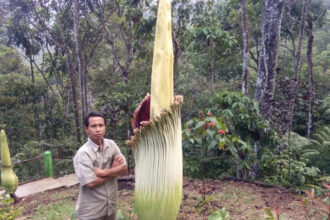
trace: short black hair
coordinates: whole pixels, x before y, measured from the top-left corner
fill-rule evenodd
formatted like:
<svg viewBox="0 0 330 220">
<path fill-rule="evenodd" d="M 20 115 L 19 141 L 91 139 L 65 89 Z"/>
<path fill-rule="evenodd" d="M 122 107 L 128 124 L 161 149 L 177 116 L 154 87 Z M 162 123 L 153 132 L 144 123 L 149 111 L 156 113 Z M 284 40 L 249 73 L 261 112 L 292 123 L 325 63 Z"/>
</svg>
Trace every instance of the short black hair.
<svg viewBox="0 0 330 220">
<path fill-rule="evenodd" d="M 88 113 L 84 118 L 84 126 L 87 127 L 89 126 L 89 118 L 94 117 L 102 117 L 104 121 L 105 125 L 106 123 L 105 116 L 101 113 L 96 111 L 92 111 Z"/>
</svg>

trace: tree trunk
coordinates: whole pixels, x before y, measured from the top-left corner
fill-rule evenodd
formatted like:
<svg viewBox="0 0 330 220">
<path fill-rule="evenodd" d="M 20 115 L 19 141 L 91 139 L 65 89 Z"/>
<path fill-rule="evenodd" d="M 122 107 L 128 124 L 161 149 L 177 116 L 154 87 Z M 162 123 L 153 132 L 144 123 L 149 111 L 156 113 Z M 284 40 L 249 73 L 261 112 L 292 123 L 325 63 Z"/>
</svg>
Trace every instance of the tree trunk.
<svg viewBox="0 0 330 220">
<path fill-rule="evenodd" d="M 69 47 L 65 44 L 63 45 L 56 41 L 52 38 L 50 37 L 49 39 L 62 49 L 65 54 L 66 54 L 68 71 L 71 87 L 72 97 L 73 107 L 74 117 L 76 128 L 76 136 L 78 143 L 82 144 L 81 139 L 81 126 L 79 114 L 79 109 L 76 89 L 75 70 L 74 72 L 73 62 Z M 64 33 L 60 26 L 60 30 L 62 42 L 66 42 L 65 41 Z"/>
<path fill-rule="evenodd" d="M 258 62 L 258 72 L 256 86 L 256 91 L 255 96 L 256 100 L 260 102 L 262 100 L 267 81 L 267 77 L 268 73 L 266 64 L 265 59 L 265 47 L 263 39 L 261 41 L 261 48 L 259 53 Z"/>
<path fill-rule="evenodd" d="M 299 37 L 298 46 L 295 56 L 294 64 L 294 73 L 292 87 L 291 91 L 293 91 L 293 93 L 292 97 L 289 101 L 289 105 L 288 108 L 289 110 L 288 115 L 288 119 L 284 120 L 283 123 L 282 128 L 282 132 L 285 133 L 290 129 L 291 129 L 294 113 L 294 109 L 295 103 L 298 93 L 299 85 L 298 78 L 300 66 L 301 52 L 305 23 L 306 13 L 308 5 L 308 0 L 303 0 L 303 4 L 300 27 Z"/>
<path fill-rule="evenodd" d="M 131 124 L 129 119 L 130 119 L 129 105 L 127 88 L 128 84 L 128 71 L 124 71 L 123 74 L 124 81 L 124 85 L 125 89 L 124 88 L 125 98 L 126 99 L 125 101 L 124 110 L 125 114 L 126 132 L 126 138 L 129 139 L 130 139 L 131 133 L 130 129 L 131 131 L 130 124 Z M 132 152 L 130 147 L 129 146 L 125 146 L 127 147 L 127 164 L 128 172 L 130 172 L 131 168 L 130 160 Z"/>
<path fill-rule="evenodd" d="M 305 22 L 307 7 L 308 3 L 306 2 L 309 0 L 304 0 L 303 3 L 303 5 L 301 19 L 300 27 L 299 38 L 297 52 L 295 58 L 295 65 L 294 80 L 297 81 L 298 81 L 298 77 L 300 66 L 301 51 L 303 39 L 304 30 Z"/>
<path fill-rule="evenodd" d="M 86 57 L 84 60 L 86 61 L 84 65 L 84 72 L 83 70 L 84 78 L 84 97 L 83 97 L 85 104 L 85 108 L 84 110 L 87 115 L 88 113 L 91 109 L 88 101 L 89 94 L 88 85 L 88 66 L 87 62 L 88 58 Z"/>
<path fill-rule="evenodd" d="M 313 111 L 315 99 L 315 90 L 314 83 L 313 70 L 312 51 L 314 37 L 313 34 L 313 22 L 311 16 L 307 16 L 307 29 L 308 37 L 307 56 L 308 69 L 309 83 L 309 105 L 308 124 L 308 139 L 312 138 L 311 137 L 313 125 Z"/>
<path fill-rule="evenodd" d="M 236 177 L 239 178 L 241 177 L 240 172 L 240 159 L 238 156 L 236 163 Z"/>
<path fill-rule="evenodd" d="M 87 113 L 87 109 L 86 82 L 86 67 L 84 57 L 83 59 L 81 48 L 82 48 L 80 34 L 79 26 L 80 22 L 79 9 L 79 0 L 74 0 L 74 31 L 75 43 L 76 53 L 78 65 L 78 71 L 79 81 L 80 91 L 81 109 L 81 113 L 82 121 L 84 120 L 83 119 Z"/>
<path fill-rule="evenodd" d="M 53 36 L 52 32 L 50 31 L 50 27 L 47 26 L 43 20 L 38 18 L 37 22 L 38 24 L 39 30 L 43 32 L 44 36 L 55 45 L 59 47 L 66 56 L 66 61 L 68 70 L 69 78 L 71 86 L 73 107 L 74 119 L 76 127 L 76 133 L 77 141 L 81 144 L 81 126 L 79 115 L 79 110 L 76 91 L 76 86 L 75 71 L 73 66 L 73 62 L 70 49 L 67 43 L 66 39 L 64 35 L 65 32 L 59 23 L 58 27 L 60 31 L 60 35 L 61 41 L 54 40 L 58 37 Z M 61 7 L 58 6 L 59 2 L 58 1 L 54 1 L 54 5 L 53 5 L 56 12 L 59 12 Z M 71 7 L 71 4 L 68 6 Z"/>
<path fill-rule="evenodd" d="M 114 42 L 115 39 L 105 27 L 104 30 L 104 36 L 106 41 L 110 46 L 114 61 L 119 68 L 122 74 L 124 83 L 125 91 L 124 91 L 126 99 L 124 107 L 125 115 L 126 127 L 126 131 L 127 139 L 130 139 L 131 133 L 130 113 L 129 110 L 130 103 L 128 97 L 127 89 L 129 77 L 129 73 L 130 67 L 132 63 L 135 51 L 132 45 L 134 40 L 132 35 L 133 31 L 133 23 L 129 24 L 130 25 L 125 26 L 123 22 L 116 27 L 119 29 L 120 34 L 117 40 L 122 42 L 124 45 L 124 52 L 119 51 L 119 53 L 115 48 L 116 42 Z M 132 154 L 131 148 L 127 146 L 127 161 L 128 173 L 131 169 L 130 158 Z M 119 17 L 123 16 L 121 11 L 118 6 L 118 15 Z M 119 1 L 115 2 L 119 5 Z M 121 62 L 122 59 L 125 62 Z"/>
<path fill-rule="evenodd" d="M 41 131 L 40 127 L 39 116 L 35 100 L 32 101 L 34 115 L 35 127 L 37 140 L 40 142 L 41 140 Z M 33 67 L 33 59 L 31 53 L 29 56 L 30 69 L 31 73 L 31 79 L 33 85 L 35 82 L 34 72 Z"/>
<path fill-rule="evenodd" d="M 35 82 L 34 74 L 33 65 L 33 60 L 32 55 L 29 55 L 29 61 L 30 67 L 31 77 L 31 81 L 33 85 Z"/>
<path fill-rule="evenodd" d="M 211 87 L 212 93 L 214 96 L 215 92 L 215 79 L 214 64 L 214 60 L 212 59 L 211 58 L 209 62 L 210 67 L 211 79 Z M 213 40 L 211 40 L 209 51 L 209 57 L 212 57 L 212 53 L 213 49 L 215 46 Z"/>
<path fill-rule="evenodd" d="M 247 95 L 248 93 L 248 63 L 249 65 L 248 56 L 249 47 L 248 44 L 249 39 L 248 32 L 247 16 L 246 7 L 246 0 L 241 0 L 240 3 L 241 3 L 242 13 L 243 34 L 243 63 L 242 82 L 242 94 Z"/>
<path fill-rule="evenodd" d="M 275 87 L 275 77 L 278 70 L 276 68 L 278 56 L 278 47 L 280 39 L 280 34 L 284 2 L 283 0 L 266 0 L 265 3 L 262 32 L 262 47 L 259 61 L 258 66 L 258 70 L 256 94 L 256 98 L 259 102 L 261 113 L 265 119 L 269 120 L 272 114 L 273 104 L 274 91 Z"/>
<path fill-rule="evenodd" d="M 74 111 L 74 115 L 76 127 L 76 134 L 77 140 L 81 145 L 81 134 L 80 121 L 78 104 L 77 99 L 76 89 L 76 85 L 74 75 L 74 71 L 71 54 L 70 53 L 68 48 L 66 48 L 66 52 L 68 71 L 70 80 L 72 95 L 72 99 Z"/>
</svg>

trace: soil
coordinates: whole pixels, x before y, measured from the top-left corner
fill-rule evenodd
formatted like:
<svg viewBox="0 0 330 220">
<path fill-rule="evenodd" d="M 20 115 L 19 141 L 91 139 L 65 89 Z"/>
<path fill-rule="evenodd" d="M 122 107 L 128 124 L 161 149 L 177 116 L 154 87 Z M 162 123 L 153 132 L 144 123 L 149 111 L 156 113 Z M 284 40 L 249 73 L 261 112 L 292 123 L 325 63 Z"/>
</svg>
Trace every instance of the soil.
<svg viewBox="0 0 330 220">
<path fill-rule="evenodd" d="M 201 180 L 184 178 L 183 199 L 177 219 L 187 220 L 202 219 L 207 219 L 210 214 L 224 207 L 229 213 L 231 219 L 249 219 L 254 220 L 263 219 L 267 219 L 268 216 L 265 211 L 266 207 L 270 207 L 273 211 L 284 215 L 286 220 L 290 219 L 297 220 L 303 220 L 307 219 L 302 205 L 299 196 L 288 190 L 282 189 L 275 187 L 263 187 L 250 183 L 220 180 L 206 180 L 203 191 L 203 185 Z M 38 207 L 64 200 L 74 206 L 78 195 L 78 186 L 74 186 L 67 188 L 61 188 L 33 195 L 25 198 L 15 205 L 18 207 L 24 207 L 21 216 L 17 219 L 31 219 L 32 214 L 37 211 Z M 138 219 L 134 208 L 134 183 L 130 181 L 119 182 L 119 198 L 118 209 L 129 219 Z M 205 192 L 205 200 L 203 200 L 203 192 Z M 321 219 L 316 216 L 311 219 Z"/>
</svg>

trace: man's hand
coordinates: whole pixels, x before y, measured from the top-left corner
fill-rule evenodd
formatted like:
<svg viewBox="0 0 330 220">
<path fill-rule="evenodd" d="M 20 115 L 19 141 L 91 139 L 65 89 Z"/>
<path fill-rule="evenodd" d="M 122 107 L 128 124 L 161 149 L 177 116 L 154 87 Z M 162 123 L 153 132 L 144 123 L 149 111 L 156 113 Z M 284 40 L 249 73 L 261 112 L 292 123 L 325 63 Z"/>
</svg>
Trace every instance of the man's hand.
<svg viewBox="0 0 330 220">
<path fill-rule="evenodd" d="M 96 176 L 99 177 L 103 177 L 104 175 L 103 170 L 101 168 L 95 167 L 94 166 L 94 171 Z"/>
<path fill-rule="evenodd" d="M 124 164 L 124 158 L 121 156 L 117 156 L 114 160 L 112 164 L 111 168 L 114 168 Z"/>
</svg>

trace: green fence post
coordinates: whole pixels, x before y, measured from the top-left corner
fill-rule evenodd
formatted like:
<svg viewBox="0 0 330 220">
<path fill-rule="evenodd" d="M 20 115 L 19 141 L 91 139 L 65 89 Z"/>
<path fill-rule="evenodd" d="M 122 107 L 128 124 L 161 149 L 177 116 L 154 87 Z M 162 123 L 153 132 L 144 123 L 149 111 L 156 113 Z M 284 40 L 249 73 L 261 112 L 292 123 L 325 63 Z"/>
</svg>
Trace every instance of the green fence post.
<svg viewBox="0 0 330 220">
<path fill-rule="evenodd" d="M 53 177 L 53 173 L 52 160 L 52 155 L 50 151 L 46 151 L 45 153 L 44 151 L 44 160 L 45 172 L 45 176 L 49 177 Z"/>
</svg>

